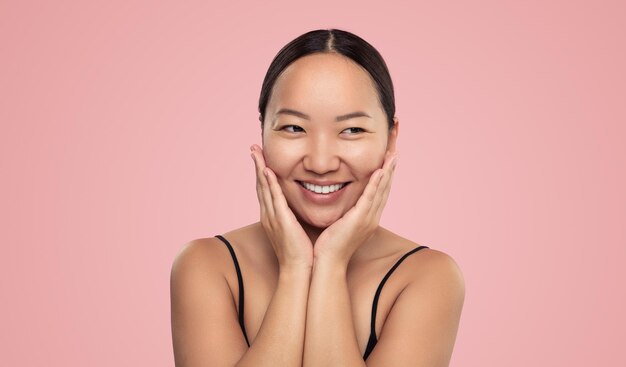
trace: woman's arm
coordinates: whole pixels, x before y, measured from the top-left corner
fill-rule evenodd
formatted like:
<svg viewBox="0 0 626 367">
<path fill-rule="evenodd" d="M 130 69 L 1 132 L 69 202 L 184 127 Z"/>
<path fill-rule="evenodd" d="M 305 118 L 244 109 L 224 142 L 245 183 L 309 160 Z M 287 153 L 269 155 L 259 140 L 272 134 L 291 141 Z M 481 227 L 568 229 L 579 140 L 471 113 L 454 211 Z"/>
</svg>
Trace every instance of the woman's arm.
<svg viewBox="0 0 626 367">
<path fill-rule="evenodd" d="M 238 316 L 228 284 L 223 273 L 223 264 L 227 264 L 228 250 L 214 238 L 194 240 L 185 245 L 172 264 L 170 280 L 171 321 L 175 366 L 180 367 L 213 366 L 234 366 L 248 348 L 238 322 Z"/>
<path fill-rule="evenodd" d="M 307 311 L 304 360 L 303 367 L 340 366 L 347 367 L 366 366 L 359 349 L 355 332 L 346 275 L 347 264 L 340 264 L 317 258 L 314 264 Z"/>
<path fill-rule="evenodd" d="M 304 367 L 331 366 L 381 366 L 444 367 L 449 365 L 458 329 L 465 296 L 465 284 L 462 272 L 454 260 L 445 253 L 429 249 L 423 268 L 397 298 L 384 324 L 377 344 L 365 363 L 358 347 L 353 322 L 344 264 L 315 259 L 307 313 L 304 360 Z"/>
<path fill-rule="evenodd" d="M 312 280 L 307 311 L 304 363 L 304 367 L 331 366 L 349 367 L 366 366 L 359 349 L 354 327 L 347 281 L 347 267 L 352 256 L 359 247 L 372 236 L 379 227 L 378 223 L 389 193 L 392 175 L 398 158 L 395 152 L 387 151 L 382 168 L 377 170 L 372 174 L 366 187 L 354 207 L 322 232 L 314 244 L 314 256 Z"/>
<path fill-rule="evenodd" d="M 288 366 L 301 367 L 303 351 L 306 311 L 313 262 L 312 245 L 307 235 L 288 205 L 274 172 L 266 166 L 262 149 L 254 143 L 251 147 L 251 155 L 255 164 L 257 183 L 257 195 L 260 205 L 261 223 L 277 258 L 279 266 L 279 278 L 277 288 L 267 310 L 258 335 L 248 351 L 236 366 Z"/>
<path fill-rule="evenodd" d="M 461 270 L 452 257 L 438 250 L 429 249 L 419 255 L 421 259 L 419 270 L 414 272 L 414 277 L 398 296 L 385 320 L 376 346 L 367 359 L 367 366 L 374 367 L 392 366 L 403 367 L 448 367 L 451 359 L 461 316 L 465 295 L 465 282 Z"/>
<path fill-rule="evenodd" d="M 250 348 L 248 348 L 238 321 L 238 315 L 227 283 L 221 270 L 223 264 L 228 263 L 228 253 L 224 246 L 216 238 L 193 241 L 186 245 L 173 263 L 170 277 L 172 334 L 176 367 L 233 366 L 288 366 L 300 367 L 302 363 L 306 308 L 311 270 L 303 267 L 281 269 L 276 290 L 270 303 L 259 331 Z"/>
<path fill-rule="evenodd" d="M 259 367 L 291 366 L 296 367 L 302 366 L 306 311 L 311 273 L 311 269 L 305 269 L 299 267 L 291 269 L 281 269 L 276 290 L 269 305 L 257 336 L 251 346 L 236 365 L 238 367 L 250 366 Z"/>
</svg>

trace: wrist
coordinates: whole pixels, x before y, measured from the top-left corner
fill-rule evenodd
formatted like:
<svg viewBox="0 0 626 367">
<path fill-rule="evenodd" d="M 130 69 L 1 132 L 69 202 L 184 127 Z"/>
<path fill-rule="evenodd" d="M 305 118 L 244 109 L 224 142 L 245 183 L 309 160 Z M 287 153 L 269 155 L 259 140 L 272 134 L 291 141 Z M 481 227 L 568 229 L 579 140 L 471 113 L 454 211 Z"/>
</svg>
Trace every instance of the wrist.
<svg viewBox="0 0 626 367">
<path fill-rule="evenodd" d="M 344 275 L 347 273 L 348 261 L 341 259 L 333 257 L 327 256 L 315 256 L 313 263 L 313 272 L 320 271 L 335 273 L 342 275 Z"/>
<path fill-rule="evenodd" d="M 281 265 L 279 268 L 279 275 L 282 277 L 297 277 L 303 275 L 310 275 L 312 271 L 312 265 L 302 264 L 290 264 L 288 265 Z"/>
</svg>

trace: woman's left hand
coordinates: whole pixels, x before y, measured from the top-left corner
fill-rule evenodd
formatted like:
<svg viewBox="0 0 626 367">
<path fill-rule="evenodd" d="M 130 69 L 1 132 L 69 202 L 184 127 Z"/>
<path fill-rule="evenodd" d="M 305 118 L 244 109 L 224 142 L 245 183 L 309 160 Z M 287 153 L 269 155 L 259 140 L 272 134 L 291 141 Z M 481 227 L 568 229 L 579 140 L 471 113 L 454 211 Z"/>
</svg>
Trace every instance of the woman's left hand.
<svg viewBox="0 0 626 367">
<path fill-rule="evenodd" d="M 397 153 L 388 151 L 385 156 L 385 160 L 382 167 L 373 172 L 365 189 L 355 205 L 339 219 L 323 231 L 319 236 L 314 245 L 314 257 L 317 261 L 322 258 L 329 260 L 346 267 L 352 256 L 361 245 L 372 236 L 378 227 L 381 215 L 389 194 L 394 170 L 397 162 Z"/>
</svg>

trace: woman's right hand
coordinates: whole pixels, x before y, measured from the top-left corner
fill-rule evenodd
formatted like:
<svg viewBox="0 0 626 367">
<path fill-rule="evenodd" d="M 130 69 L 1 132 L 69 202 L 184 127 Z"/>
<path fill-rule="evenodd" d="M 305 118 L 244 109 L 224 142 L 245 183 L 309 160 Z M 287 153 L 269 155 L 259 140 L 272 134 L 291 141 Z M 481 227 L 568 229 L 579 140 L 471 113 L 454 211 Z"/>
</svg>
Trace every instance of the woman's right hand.
<svg viewBox="0 0 626 367">
<path fill-rule="evenodd" d="M 262 149 L 254 143 L 251 147 L 251 155 L 255 164 L 256 172 L 256 189 L 260 207 L 260 220 L 276 254 L 281 269 L 289 268 L 312 267 L 313 263 L 313 246 L 308 236 L 289 207 L 274 172 L 270 168 L 266 167 Z"/>
</svg>

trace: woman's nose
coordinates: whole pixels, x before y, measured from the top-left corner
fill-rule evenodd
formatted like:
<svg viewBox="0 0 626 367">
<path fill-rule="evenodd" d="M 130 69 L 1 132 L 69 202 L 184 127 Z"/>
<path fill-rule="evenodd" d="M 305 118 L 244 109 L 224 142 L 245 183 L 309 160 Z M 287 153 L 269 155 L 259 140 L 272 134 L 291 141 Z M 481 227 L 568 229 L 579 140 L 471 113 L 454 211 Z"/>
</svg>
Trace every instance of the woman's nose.
<svg viewBox="0 0 626 367">
<path fill-rule="evenodd" d="M 338 169 L 340 164 L 340 159 L 338 155 L 338 151 L 334 146 L 323 141 L 318 141 L 311 144 L 307 147 L 307 151 L 304 156 L 303 163 L 305 169 L 321 175 Z"/>
</svg>

